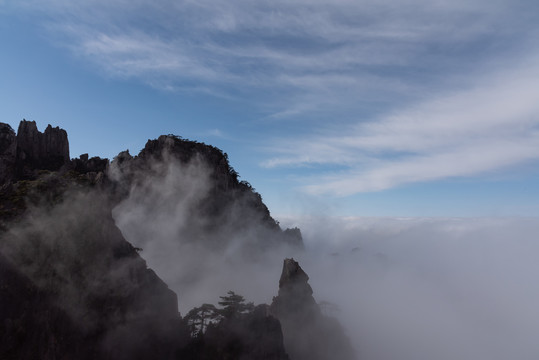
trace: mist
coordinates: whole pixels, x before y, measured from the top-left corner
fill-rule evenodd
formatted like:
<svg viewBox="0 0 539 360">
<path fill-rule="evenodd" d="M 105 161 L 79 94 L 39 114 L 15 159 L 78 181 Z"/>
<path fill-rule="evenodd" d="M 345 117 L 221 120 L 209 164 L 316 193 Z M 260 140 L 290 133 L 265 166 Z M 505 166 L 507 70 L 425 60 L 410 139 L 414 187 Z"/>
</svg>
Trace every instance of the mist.
<svg viewBox="0 0 539 360">
<path fill-rule="evenodd" d="M 101 322 L 120 323 L 121 319 L 112 319 L 91 299 L 107 299 L 111 294 L 128 297 L 143 286 L 132 273 L 145 274 L 147 264 L 178 296 L 178 308 L 182 314 L 204 303 L 217 303 L 230 289 L 257 304 L 270 303 L 279 290 L 279 279 L 284 258 L 294 257 L 309 276 L 316 301 L 322 305 L 323 312 L 340 320 L 360 360 L 536 359 L 539 349 L 536 335 L 539 331 L 539 288 L 536 284 L 539 222 L 536 218 L 459 218 L 277 217 L 282 228 L 299 226 L 303 234 L 304 250 L 283 242 L 275 223 L 267 219 L 250 191 L 236 193 L 225 201 L 213 198 L 220 183 L 209 165 L 198 156 L 184 163 L 165 153 L 160 160 L 151 158 L 147 163 L 134 163 L 133 171 L 125 171 L 116 160 L 109 166 L 108 175 L 116 183 L 108 187 L 122 194 L 111 199 L 101 188 L 66 191 L 61 202 L 48 205 L 39 202 L 29 207 L 26 217 L 12 225 L 0 240 L 0 251 L 39 287 L 57 295 L 58 303 L 73 320 L 87 328 L 98 328 Z M 223 205 L 226 211 L 213 211 L 214 207 Z M 148 301 L 148 311 L 156 304 Z M 136 248 L 124 243 L 123 236 Z"/>
<path fill-rule="evenodd" d="M 302 227 L 307 251 L 298 259 L 310 276 L 316 299 L 334 302 L 342 309 L 337 315 L 347 329 L 361 359 L 533 359 L 539 354 L 539 346 L 535 335 L 539 330 L 539 315 L 537 308 L 539 293 L 535 278 L 539 270 L 536 255 L 539 248 L 536 239 L 539 223 L 536 219 L 494 218 L 295 218 L 282 220 L 282 224 L 293 223 Z"/>
<path fill-rule="evenodd" d="M 295 257 L 309 276 L 316 301 L 334 303 L 328 315 L 336 316 L 345 327 L 360 359 L 505 359 L 509 358 L 532 359 L 539 353 L 539 346 L 535 337 L 539 330 L 539 292 L 534 276 L 539 270 L 535 255 L 539 249 L 535 236 L 539 231 L 539 221 L 531 218 L 349 218 L 314 217 L 279 218 L 282 227 L 301 227 L 306 250 L 301 251 L 287 247 L 266 247 L 258 253 L 251 250 L 265 231 L 256 219 L 240 219 L 250 225 L 238 231 L 233 224 L 239 223 L 232 210 L 222 221 L 219 234 L 208 232 L 204 224 L 207 218 L 192 215 L 214 185 L 205 166 L 195 161 L 186 165 L 171 161 L 156 165 L 160 170 L 135 182 L 128 196 L 113 211 L 114 220 L 127 240 L 142 250 L 141 255 L 163 280 L 178 294 L 180 311 L 184 314 L 190 309 L 203 303 L 214 303 L 229 290 L 242 294 L 249 301 L 268 304 L 276 294 L 283 257 Z"/>
<path fill-rule="evenodd" d="M 178 295 L 180 312 L 184 314 L 194 307 L 206 303 L 215 303 L 230 290 L 240 293 L 250 301 L 257 303 L 271 303 L 272 297 L 276 295 L 283 259 L 299 254 L 298 250 L 281 243 L 275 246 L 275 234 L 268 231 L 266 224 L 255 214 L 249 214 L 241 200 L 233 204 L 224 215 L 216 218 L 199 211 L 207 203 L 211 191 L 216 185 L 210 176 L 211 170 L 204 161 L 196 158 L 185 165 L 166 154 L 164 161 L 154 161 L 149 172 L 137 173 L 128 197 L 113 209 L 113 218 L 127 240 L 142 250 L 140 254 L 156 272 Z M 111 171 L 115 173 L 114 162 Z"/>
</svg>

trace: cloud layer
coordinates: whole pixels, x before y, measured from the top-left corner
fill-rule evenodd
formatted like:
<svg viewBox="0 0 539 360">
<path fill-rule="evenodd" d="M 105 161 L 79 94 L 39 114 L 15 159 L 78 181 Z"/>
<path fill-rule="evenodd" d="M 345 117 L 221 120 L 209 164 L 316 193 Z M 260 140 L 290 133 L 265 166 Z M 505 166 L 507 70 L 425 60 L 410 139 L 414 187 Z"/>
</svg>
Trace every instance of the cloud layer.
<svg viewBox="0 0 539 360">
<path fill-rule="evenodd" d="M 309 275 L 316 299 L 336 303 L 340 308 L 341 321 L 345 324 L 361 359 L 471 359 L 532 359 L 539 350 L 534 334 L 539 330 L 539 318 L 535 309 L 539 296 L 533 275 L 539 270 L 534 258 L 537 251 L 535 236 L 539 223 L 534 219 L 485 218 L 479 219 L 437 218 L 294 218 L 281 219 L 281 223 L 299 224 L 306 240 L 307 252 L 298 260 Z"/>
</svg>

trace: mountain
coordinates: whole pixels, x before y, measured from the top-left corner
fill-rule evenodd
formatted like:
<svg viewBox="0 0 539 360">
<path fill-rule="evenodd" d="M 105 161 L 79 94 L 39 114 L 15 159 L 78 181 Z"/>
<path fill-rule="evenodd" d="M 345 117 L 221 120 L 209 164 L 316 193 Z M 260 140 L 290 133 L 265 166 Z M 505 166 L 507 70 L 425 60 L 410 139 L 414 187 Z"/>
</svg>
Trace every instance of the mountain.
<svg viewBox="0 0 539 360">
<path fill-rule="evenodd" d="M 16 134 L 8 124 L 0 124 L 0 359 L 241 359 L 294 360 L 307 359 L 309 355 L 293 345 L 290 335 L 302 327 L 291 329 L 288 308 L 291 297 L 285 294 L 290 281 L 281 279 L 279 294 L 272 305 L 247 306 L 245 311 L 215 309 L 213 321 L 201 331 L 194 331 L 187 314 L 183 318 L 178 311 L 178 297 L 141 256 L 146 251 L 131 244 L 124 236 L 143 239 L 149 247 L 159 245 L 159 238 L 167 238 L 168 244 L 182 249 L 174 262 L 189 263 L 174 275 L 186 283 L 200 281 L 202 276 L 214 276 L 215 272 L 203 272 L 211 263 L 197 255 L 210 253 L 222 258 L 232 247 L 235 251 L 228 255 L 235 262 L 263 263 L 270 251 L 301 252 L 303 243 L 299 229 L 282 230 L 251 185 L 239 180 L 225 153 L 215 147 L 169 135 L 150 140 L 136 157 L 123 151 L 111 161 L 86 155 L 70 160 L 67 134 L 64 130 L 48 126 L 43 134 L 38 131 L 36 123 L 22 120 Z M 313 326 L 309 321 L 324 322 L 322 315 L 310 310 L 317 307 L 312 296 L 305 298 L 305 326 Z"/>
</svg>

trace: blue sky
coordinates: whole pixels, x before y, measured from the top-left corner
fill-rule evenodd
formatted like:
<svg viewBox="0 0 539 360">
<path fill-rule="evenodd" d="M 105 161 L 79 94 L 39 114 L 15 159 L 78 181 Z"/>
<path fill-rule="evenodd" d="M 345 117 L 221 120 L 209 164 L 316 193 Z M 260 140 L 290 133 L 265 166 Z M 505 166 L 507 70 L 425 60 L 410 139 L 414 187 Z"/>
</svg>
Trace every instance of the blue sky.
<svg viewBox="0 0 539 360">
<path fill-rule="evenodd" d="M 539 80 L 539 5 L 536 1 L 484 0 L 452 1 L 414 0 L 258 1 L 88 0 L 81 2 L 62 0 L 0 0 L 0 120 L 16 127 L 20 119 L 35 120 L 41 130 L 49 123 L 68 130 L 73 158 L 82 153 L 110 157 L 127 148 L 135 155 L 149 138 L 171 133 L 217 146 L 229 154 L 233 167 L 260 192 L 273 214 L 291 215 L 448 216 L 539 216 Z"/>
</svg>

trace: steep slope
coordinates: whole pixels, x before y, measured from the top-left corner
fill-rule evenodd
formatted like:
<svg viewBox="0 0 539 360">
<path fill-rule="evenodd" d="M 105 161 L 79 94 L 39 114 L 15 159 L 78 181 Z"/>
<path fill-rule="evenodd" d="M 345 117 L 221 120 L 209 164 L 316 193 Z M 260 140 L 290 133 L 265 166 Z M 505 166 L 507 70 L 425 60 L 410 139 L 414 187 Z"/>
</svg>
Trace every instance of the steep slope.
<svg viewBox="0 0 539 360">
<path fill-rule="evenodd" d="M 5 171 L 0 189 L 0 256 L 1 264 L 0 281 L 2 293 L 1 332 L 0 358 L 33 359 L 39 358 L 146 359 L 158 356 L 164 359 L 171 358 L 176 350 L 189 339 L 178 312 L 176 295 L 146 264 L 132 245 L 127 242 L 115 224 L 111 214 L 114 203 L 108 194 L 110 186 L 103 172 L 108 161 L 91 161 L 86 159 L 70 162 L 66 151 L 67 137 L 64 130 L 48 128 L 43 134 L 36 131 L 35 123 L 22 121 L 17 137 L 5 123 L 0 126 L 5 136 L 1 138 L 0 147 Z M 101 174 L 91 173 L 92 166 L 101 167 Z"/>
<path fill-rule="evenodd" d="M 156 203 L 144 203 L 146 211 L 157 211 L 163 204 L 172 206 L 190 196 L 189 223 L 181 228 L 180 240 L 197 244 L 217 252 L 234 239 L 242 238 L 243 253 L 254 257 L 262 255 L 265 248 L 276 246 L 302 247 L 300 230 L 281 231 L 259 196 L 248 183 L 239 181 L 225 154 L 213 147 L 167 135 L 150 141 L 137 157 L 131 157 L 126 151 L 117 156 L 113 162 L 84 155 L 77 159 L 69 160 L 66 131 L 48 126 L 45 134 L 38 132 L 34 122 L 22 121 L 17 136 L 7 124 L 0 124 L 0 165 L 3 169 L 0 190 L 0 282 L 4 296 L 0 300 L 2 306 L 10 311 L 0 312 L 0 357 L 23 359 L 91 358 L 96 359 L 179 359 L 193 341 L 178 312 L 176 294 L 150 269 L 139 255 L 139 250 L 126 241 L 112 216 L 113 209 L 142 200 L 140 196 L 151 190 L 152 184 L 170 180 L 177 191 L 167 194 Z M 260 353 L 269 354 L 266 359 L 285 359 L 280 324 L 267 316 L 253 315 L 238 324 L 233 342 L 243 344 L 246 358 Z M 195 183 L 204 182 L 201 192 L 193 191 L 183 174 L 188 168 L 202 170 L 193 174 Z M 220 359 L 221 345 L 216 345 L 213 359 Z"/>
<path fill-rule="evenodd" d="M 183 240 L 209 243 L 213 247 L 219 248 L 232 238 L 244 237 L 248 239 L 245 246 L 258 251 L 270 246 L 286 245 L 301 249 L 303 245 L 300 231 L 282 231 L 263 202 L 260 194 L 256 193 L 248 182 L 239 180 L 236 172 L 229 164 L 227 155 L 217 148 L 201 143 L 182 139 L 176 136 L 168 135 L 147 142 L 143 150 L 135 157 L 131 157 L 128 152 L 121 153 L 112 163 L 108 174 L 115 183 L 115 192 L 127 197 L 126 206 L 144 203 L 154 211 L 167 207 L 174 208 L 183 200 L 187 203 L 189 216 L 197 220 L 181 229 Z M 160 200 L 148 203 L 148 192 Z"/>
<path fill-rule="evenodd" d="M 23 309 L 19 317 L 14 314 L 4 314 L 13 321 L 25 321 L 30 317 L 30 322 L 51 324 L 58 327 L 59 333 L 80 333 L 79 347 L 93 349 L 96 353 L 94 358 L 145 359 L 156 354 L 166 355 L 173 352 L 178 343 L 176 338 L 172 339 L 168 328 L 177 328 L 175 337 L 181 338 L 182 332 L 176 294 L 149 268 L 133 246 L 126 241 L 112 219 L 108 200 L 94 190 L 80 189 L 70 189 L 61 194 L 63 199 L 42 203 L 40 207 L 32 207 L 3 233 L 0 240 L 0 253 L 18 271 L 19 277 L 4 272 L 2 280 L 11 284 L 9 288 L 17 288 L 18 279 L 26 279 L 32 286 L 28 292 L 47 300 L 38 308 L 55 309 L 52 316 L 50 310 L 35 312 L 30 306 Z M 25 356 L 26 349 L 34 347 L 33 340 L 43 332 L 43 326 L 26 326 L 24 339 L 16 349 L 12 349 L 19 359 L 45 358 L 47 354 L 63 353 L 62 349 L 70 346 L 71 337 L 56 337 L 41 347 L 42 353 Z M 22 292 L 18 301 L 29 301 Z M 59 321 L 56 313 L 63 314 Z M 68 330 L 71 325 L 76 331 Z"/>
<path fill-rule="evenodd" d="M 57 306 L 48 294 L 38 288 L 31 280 L 26 277 L 8 260 L 0 254 L 0 297 L 1 301 L 0 314 L 0 358 L 8 360 L 13 359 L 39 359 L 48 360 L 65 358 L 88 359 L 99 358 L 98 349 L 90 342 L 86 340 L 84 334 L 67 313 Z"/>
</svg>

